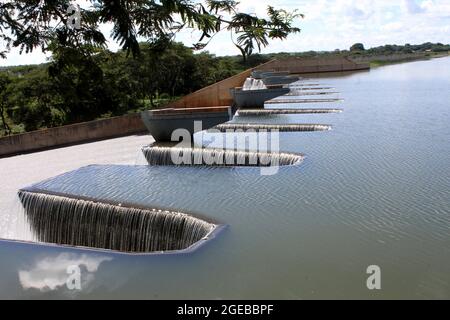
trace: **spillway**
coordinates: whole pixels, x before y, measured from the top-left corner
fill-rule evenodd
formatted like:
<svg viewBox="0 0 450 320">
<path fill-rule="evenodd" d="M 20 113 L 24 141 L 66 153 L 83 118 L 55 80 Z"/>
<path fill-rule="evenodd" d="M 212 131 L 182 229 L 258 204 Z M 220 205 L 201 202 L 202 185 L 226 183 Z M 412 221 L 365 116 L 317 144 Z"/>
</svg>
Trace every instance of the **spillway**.
<svg viewBox="0 0 450 320">
<path fill-rule="evenodd" d="M 216 126 L 209 130 L 210 131 L 215 129 L 221 132 L 231 132 L 248 130 L 252 130 L 256 132 L 261 131 L 268 131 L 291 132 L 295 132 L 318 131 L 326 131 L 331 129 L 331 125 L 321 124 L 268 124 L 246 123 L 225 123 Z"/>
<path fill-rule="evenodd" d="M 337 102 L 342 101 L 344 100 L 338 98 L 320 99 L 300 99 L 302 98 L 296 99 L 292 99 L 274 98 L 276 99 L 269 100 L 264 103 L 267 104 L 282 104 L 301 103 L 318 103 Z"/>
<path fill-rule="evenodd" d="M 330 91 L 322 92 L 324 91 L 319 92 L 303 91 L 305 92 L 297 91 L 292 91 L 288 93 L 283 96 L 319 96 L 328 95 L 339 94 L 339 92 L 334 91 Z"/>
<path fill-rule="evenodd" d="M 181 212 L 148 208 L 120 203 L 108 202 L 93 198 L 77 196 L 73 194 L 54 193 L 44 190 L 31 188 L 20 190 L 18 194 L 35 240 L 39 242 L 64 245 L 113 250 L 130 253 L 143 253 L 186 250 L 207 237 L 219 226 Z"/>
<path fill-rule="evenodd" d="M 263 116 L 270 115 L 293 114 L 315 114 L 336 113 L 340 113 L 344 110 L 340 109 L 309 109 L 293 108 L 289 109 L 289 108 L 284 109 L 279 108 L 275 109 L 242 109 L 238 110 L 237 115 L 240 116 Z"/>
<path fill-rule="evenodd" d="M 295 165 L 299 165 L 303 160 L 304 156 L 298 153 L 258 152 L 233 150 L 206 148 L 167 147 L 163 146 L 148 146 L 141 149 L 149 165 L 168 165 L 197 166 L 251 166 L 260 167 L 276 165 L 282 166 Z"/>
</svg>

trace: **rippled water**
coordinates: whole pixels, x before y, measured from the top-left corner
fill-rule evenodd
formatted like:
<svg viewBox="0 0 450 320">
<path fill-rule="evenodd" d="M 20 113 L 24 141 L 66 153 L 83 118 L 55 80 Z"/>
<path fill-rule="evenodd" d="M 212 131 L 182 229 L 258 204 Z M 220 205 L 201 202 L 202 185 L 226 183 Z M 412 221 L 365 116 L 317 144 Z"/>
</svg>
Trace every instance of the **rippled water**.
<svg viewBox="0 0 450 320">
<path fill-rule="evenodd" d="M 281 167 L 277 175 L 263 176 L 258 168 L 223 168 L 110 165 L 85 167 L 80 172 L 61 176 L 46 187 L 82 194 L 95 192 L 98 196 L 187 212 L 212 218 L 229 226 L 218 237 L 192 254 L 157 256 L 132 256 L 94 251 L 0 242 L 0 297 L 167 298 L 272 298 L 295 299 L 324 298 L 450 298 L 450 58 L 388 66 L 361 73 L 329 75 L 316 81 L 341 93 L 336 98 L 344 98 L 345 102 L 288 104 L 288 108 L 344 108 L 343 113 L 236 117 L 233 122 L 278 124 L 289 123 L 319 123 L 332 125 L 332 131 L 310 132 L 280 132 L 281 150 L 306 154 L 306 160 L 299 166 Z M 83 291 L 68 291 L 65 286 L 65 269 L 70 264 L 83 264 Z M 382 290 L 370 292 L 366 286 L 366 268 L 370 265 L 380 265 L 382 276 Z M 0 165 L 13 166 L 11 158 L 0 160 Z M 40 181 L 42 177 L 22 179 L 27 184 Z M 106 161 L 92 149 L 92 161 L 98 158 Z M 72 161 L 60 153 L 59 162 Z M 127 149 L 131 161 L 136 155 Z M 28 155 L 30 161 L 42 155 Z M 284 105 L 270 105 L 271 109 Z"/>
</svg>

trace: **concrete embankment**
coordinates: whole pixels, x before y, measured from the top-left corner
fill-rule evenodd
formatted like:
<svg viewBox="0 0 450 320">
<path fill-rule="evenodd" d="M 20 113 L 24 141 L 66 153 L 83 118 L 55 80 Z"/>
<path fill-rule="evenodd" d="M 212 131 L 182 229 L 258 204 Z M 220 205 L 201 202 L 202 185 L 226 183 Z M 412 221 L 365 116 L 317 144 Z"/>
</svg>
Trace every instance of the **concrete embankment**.
<svg viewBox="0 0 450 320">
<path fill-rule="evenodd" d="M 259 70 L 266 70 L 282 71 L 287 70 L 292 74 L 318 73 L 333 72 L 340 72 L 353 71 L 366 70 L 370 69 L 370 65 L 366 63 L 357 63 L 345 57 L 310 57 L 306 58 L 302 57 L 291 57 L 289 58 L 272 60 L 263 66 L 256 68 Z"/>
<path fill-rule="evenodd" d="M 123 116 L 71 125 L 35 131 L 6 137 L 0 138 L 0 157 L 8 156 L 56 147 L 87 142 L 146 132 L 146 129 L 138 113 Z M 253 70 L 289 71 L 291 73 L 307 73 L 352 71 L 368 69 L 369 64 L 359 64 L 345 58 L 299 58 L 294 57 L 290 58 L 272 60 L 255 68 L 247 70 L 234 76 L 199 90 L 167 105 L 166 108 L 189 108 L 219 106 L 228 106 L 232 104 L 233 100 L 230 92 L 230 88 L 240 87 Z"/>
<path fill-rule="evenodd" d="M 98 140 L 111 138 L 146 132 L 146 128 L 140 118 L 140 114 L 132 114 L 128 115 L 98 120 L 76 124 L 40 130 L 0 138 L 0 157 L 10 156 L 45 149 Z"/>
<path fill-rule="evenodd" d="M 322 73 L 325 72 L 341 72 L 365 70 L 371 69 L 368 63 L 357 63 L 345 57 L 313 57 L 309 58 L 291 57 L 282 59 L 275 59 L 251 69 L 249 69 L 239 74 L 204 88 L 185 96 L 180 99 L 169 104 L 167 107 L 176 108 L 221 106 L 233 104 L 233 100 L 230 92 L 230 88 L 241 87 L 246 78 L 250 76 L 252 71 L 287 71 L 292 74 Z"/>
</svg>

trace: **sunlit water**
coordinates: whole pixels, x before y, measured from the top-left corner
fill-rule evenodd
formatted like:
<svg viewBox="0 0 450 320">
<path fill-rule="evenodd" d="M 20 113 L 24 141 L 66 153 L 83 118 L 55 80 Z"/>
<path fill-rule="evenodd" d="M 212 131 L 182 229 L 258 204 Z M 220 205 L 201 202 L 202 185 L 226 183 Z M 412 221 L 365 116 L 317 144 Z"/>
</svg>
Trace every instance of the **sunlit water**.
<svg viewBox="0 0 450 320">
<path fill-rule="evenodd" d="M 0 243 L 0 297 L 165 298 L 267 298 L 290 299 L 335 298 L 450 298 L 450 58 L 388 66 L 361 73 L 329 76 L 317 81 L 334 89 L 345 102 L 289 105 L 288 108 L 344 108 L 344 113 L 236 117 L 233 122 L 278 124 L 295 123 L 319 123 L 332 125 L 332 131 L 280 133 L 281 150 L 305 154 L 307 159 L 299 166 L 281 167 L 276 175 L 263 176 L 259 168 L 224 168 L 144 166 L 93 166 L 82 169 L 81 174 L 62 176 L 47 187 L 80 194 L 95 192 L 97 196 L 187 212 L 212 219 L 228 226 L 217 238 L 193 253 L 182 255 L 132 256 L 94 251 L 7 243 Z M 16 189 L 89 163 L 135 164 L 141 146 L 152 141 L 148 136 L 117 139 L 97 143 L 0 160 L 2 178 L 0 216 L 2 237 L 19 238 L 9 226 L 14 225 L 14 193 Z M 82 291 L 69 291 L 65 285 L 67 265 L 82 265 Z M 366 286 L 368 265 L 378 265 L 381 269 L 382 290 L 370 291 Z M 270 108 L 284 107 L 270 104 Z"/>
</svg>

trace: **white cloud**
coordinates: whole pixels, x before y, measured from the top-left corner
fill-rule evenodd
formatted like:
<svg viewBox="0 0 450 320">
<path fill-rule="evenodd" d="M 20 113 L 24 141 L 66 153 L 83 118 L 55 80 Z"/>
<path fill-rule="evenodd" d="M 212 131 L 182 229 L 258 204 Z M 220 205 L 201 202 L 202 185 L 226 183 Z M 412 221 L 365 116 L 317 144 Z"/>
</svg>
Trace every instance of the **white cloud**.
<svg viewBox="0 0 450 320">
<path fill-rule="evenodd" d="M 292 10 L 297 9 L 306 15 L 305 19 L 298 21 L 297 25 L 302 28 L 302 33 L 290 36 L 286 41 L 273 41 L 263 52 L 323 50 L 345 49 L 350 47 L 353 43 L 362 42 L 367 47 L 389 44 L 421 43 L 429 41 L 436 42 L 448 43 L 448 34 L 450 22 L 450 0 L 403 0 L 399 1 L 385 0 L 319 0 L 315 1 L 307 0 L 240 0 L 240 6 L 241 10 L 264 16 L 268 5 Z M 206 50 L 219 55 L 240 54 L 230 40 L 230 35 L 226 31 L 213 39 Z M 40 52 L 32 53 L 29 57 L 19 56 L 15 50 L 9 55 L 7 60 L 0 60 L 0 65 L 6 65 L 45 62 L 45 58 Z M 195 43 L 199 37 L 198 33 L 186 31 L 179 35 L 177 39 L 188 44 Z M 110 40 L 110 48 L 115 51 L 119 46 Z"/>
<path fill-rule="evenodd" d="M 400 22 L 391 22 L 393 23 L 389 23 L 383 26 L 382 25 L 382 30 L 388 32 L 394 32 L 401 31 L 404 27 L 402 23 Z"/>
</svg>

